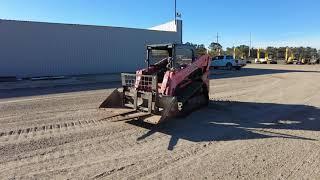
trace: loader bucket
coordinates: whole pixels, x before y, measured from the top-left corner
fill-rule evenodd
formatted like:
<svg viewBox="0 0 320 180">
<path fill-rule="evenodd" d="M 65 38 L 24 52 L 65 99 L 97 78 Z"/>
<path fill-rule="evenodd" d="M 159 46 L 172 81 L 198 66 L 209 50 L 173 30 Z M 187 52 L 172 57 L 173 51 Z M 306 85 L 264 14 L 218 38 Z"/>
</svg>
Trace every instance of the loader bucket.
<svg viewBox="0 0 320 180">
<path fill-rule="evenodd" d="M 123 93 L 119 92 L 118 88 L 117 90 L 116 88 L 104 101 L 99 107 L 100 108 L 122 108 L 123 106 Z"/>
<path fill-rule="evenodd" d="M 164 122 L 168 120 L 173 117 L 174 117 L 178 114 L 177 103 L 178 103 L 176 98 L 174 97 L 170 97 L 166 98 L 163 98 L 162 102 L 164 107 L 165 107 L 163 111 L 162 110 L 161 115 L 155 115 L 148 117 L 144 118 L 143 120 L 148 123 L 155 124 L 159 124 Z"/>
</svg>

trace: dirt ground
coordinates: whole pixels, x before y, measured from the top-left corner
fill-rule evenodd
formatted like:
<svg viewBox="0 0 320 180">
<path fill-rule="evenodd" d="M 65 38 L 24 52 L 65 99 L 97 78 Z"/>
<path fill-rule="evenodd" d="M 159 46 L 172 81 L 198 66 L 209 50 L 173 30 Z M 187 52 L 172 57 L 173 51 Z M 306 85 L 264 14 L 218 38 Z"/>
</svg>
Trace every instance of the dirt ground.
<svg viewBox="0 0 320 180">
<path fill-rule="evenodd" d="M 104 119 L 116 112 L 96 109 L 112 89 L 101 89 L 72 92 L 66 92 L 73 87 L 65 87 L 65 93 L 55 93 L 55 89 L 43 90 L 48 94 L 23 96 L 23 94 L 32 94 L 33 89 L 25 89 L 12 92 L 0 92 L 11 94 L 6 98 L 0 99 L 0 179 L 155 179 L 290 179 L 319 179 L 320 173 L 320 66 L 270 65 L 248 65 L 245 69 L 238 71 L 229 71 L 217 70 L 212 72 L 211 79 L 211 100 L 209 107 L 195 112 L 187 118 L 174 120 L 160 126 L 153 126 L 138 121 L 114 122 Z M 14 92 L 19 95 L 14 98 Z"/>
</svg>

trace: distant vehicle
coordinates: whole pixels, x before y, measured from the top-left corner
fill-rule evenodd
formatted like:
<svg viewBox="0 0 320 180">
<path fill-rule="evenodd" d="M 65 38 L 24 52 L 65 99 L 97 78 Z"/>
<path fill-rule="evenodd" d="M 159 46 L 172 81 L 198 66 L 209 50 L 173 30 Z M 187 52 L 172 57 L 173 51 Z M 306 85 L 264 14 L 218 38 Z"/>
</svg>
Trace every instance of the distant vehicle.
<svg viewBox="0 0 320 180">
<path fill-rule="evenodd" d="M 257 64 L 277 64 L 277 61 L 271 58 L 266 59 L 268 58 L 261 58 L 257 59 L 256 57 L 255 62 Z"/>
<path fill-rule="evenodd" d="M 229 70 L 232 70 L 234 67 L 236 70 L 240 70 L 243 66 L 246 66 L 246 62 L 247 61 L 243 60 L 234 59 L 233 56 L 217 56 L 213 58 L 212 57 L 211 67 L 216 68 L 214 69 L 223 67 Z"/>
<path fill-rule="evenodd" d="M 312 58 L 309 63 L 309 64 L 314 65 L 315 64 L 319 64 L 320 60 L 320 59 Z"/>
<path fill-rule="evenodd" d="M 273 57 L 271 53 L 271 56 L 270 54 L 267 50 L 263 52 L 261 52 L 261 49 L 258 49 L 257 54 L 257 58 L 255 59 L 255 63 L 258 64 L 277 64 L 277 61 L 272 58 Z"/>
<path fill-rule="evenodd" d="M 303 59 L 297 61 L 295 64 L 300 65 L 310 64 L 311 60 L 312 59 L 307 59 L 303 58 Z"/>
<path fill-rule="evenodd" d="M 258 58 L 260 59 L 256 58 L 255 59 L 255 63 L 258 64 L 267 64 L 267 60 L 264 58 Z"/>
<path fill-rule="evenodd" d="M 277 61 L 273 59 L 269 58 L 267 61 L 267 64 L 277 64 Z"/>
<path fill-rule="evenodd" d="M 289 57 L 286 61 L 286 64 L 297 64 L 297 63 L 299 60 L 293 57 Z"/>
</svg>

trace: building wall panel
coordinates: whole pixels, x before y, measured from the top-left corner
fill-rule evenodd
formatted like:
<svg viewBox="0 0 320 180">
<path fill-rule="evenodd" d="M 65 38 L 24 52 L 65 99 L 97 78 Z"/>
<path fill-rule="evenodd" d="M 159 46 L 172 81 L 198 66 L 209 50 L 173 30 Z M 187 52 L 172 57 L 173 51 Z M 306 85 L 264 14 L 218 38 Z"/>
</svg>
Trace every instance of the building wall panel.
<svg viewBox="0 0 320 180">
<path fill-rule="evenodd" d="M 129 72 L 145 66 L 144 60 L 146 56 L 145 48 L 146 44 L 161 43 L 182 42 L 181 31 L 181 21 L 177 22 L 178 27 L 176 27 L 177 31 L 167 31 L 113 27 L 103 26 L 74 25 L 64 24 L 0 20 L 0 76 L 33 77 L 42 76 L 74 75 L 125 72 Z"/>
</svg>

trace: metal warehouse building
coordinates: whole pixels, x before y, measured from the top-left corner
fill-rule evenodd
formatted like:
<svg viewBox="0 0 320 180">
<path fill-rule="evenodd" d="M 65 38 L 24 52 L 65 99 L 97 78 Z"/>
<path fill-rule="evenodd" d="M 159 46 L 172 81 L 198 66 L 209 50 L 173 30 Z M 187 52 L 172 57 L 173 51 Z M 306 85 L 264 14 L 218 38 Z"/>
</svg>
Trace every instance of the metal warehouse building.
<svg viewBox="0 0 320 180">
<path fill-rule="evenodd" d="M 176 22 L 172 21 L 165 24 L 148 29 L 141 29 L 101 26 L 65 24 L 52 23 L 32 22 L 5 20 L 0 20 L 0 76 L 13 76 L 21 78 L 26 77 L 72 75 L 110 73 L 135 71 L 138 67 L 145 66 L 144 61 L 146 54 L 145 48 L 146 44 L 161 43 L 182 42 L 182 23 L 180 20 Z"/>
</svg>

